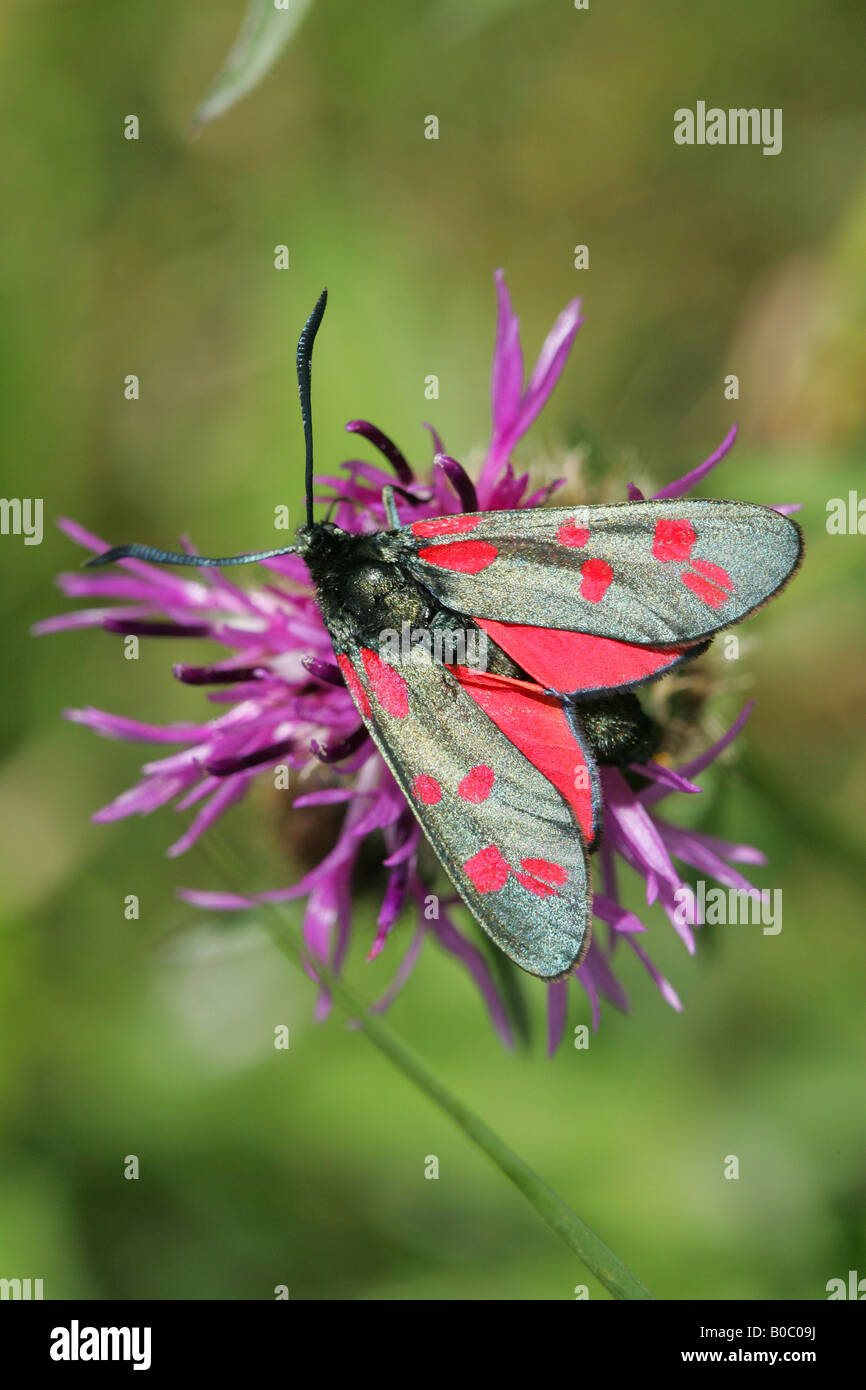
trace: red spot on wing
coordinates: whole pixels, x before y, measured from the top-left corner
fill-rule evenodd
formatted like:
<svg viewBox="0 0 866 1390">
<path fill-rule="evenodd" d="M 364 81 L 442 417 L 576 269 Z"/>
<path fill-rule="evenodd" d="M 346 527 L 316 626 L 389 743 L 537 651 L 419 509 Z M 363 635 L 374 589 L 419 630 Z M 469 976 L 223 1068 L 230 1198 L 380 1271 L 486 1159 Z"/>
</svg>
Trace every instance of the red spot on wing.
<svg viewBox="0 0 866 1390">
<path fill-rule="evenodd" d="M 725 569 L 711 562 L 701 559 L 692 559 L 691 564 L 692 568 L 714 583 L 728 590 L 733 592 L 733 582 Z"/>
<path fill-rule="evenodd" d="M 581 596 L 590 602 L 597 603 L 603 598 L 613 578 L 613 572 L 611 566 L 605 561 L 601 559 L 589 559 L 581 566 L 581 584 L 580 588 Z"/>
<path fill-rule="evenodd" d="M 397 718 L 405 718 L 409 712 L 408 689 L 405 681 L 395 669 L 381 660 L 372 649 L 362 648 L 362 657 L 368 680 L 376 699 L 385 712 Z"/>
<path fill-rule="evenodd" d="M 652 552 L 655 558 L 663 562 L 676 561 L 689 561 L 692 567 L 679 575 L 681 580 L 699 599 L 711 607 L 718 608 L 724 604 L 733 588 L 733 583 L 727 571 L 720 566 L 703 559 L 689 559 L 697 538 L 694 528 L 688 520 L 677 520 L 659 520 L 656 524 Z"/>
<path fill-rule="evenodd" d="M 438 804 L 442 797 L 442 791 L 440 783 L 434 777 L 424 774 L 419 774 L 414 779 L 412 791 L 416 799 L 423 804 L 430 805 Z"/>
<path fill-rule="evenodd" d="M 729 596 L 727 592 L 700 575 L 688 570 L 681 574 L 682 582 L 700 599 L 709 606 L 713 608 L 719 608 L 725 603 Z"/>
<path fill-rule="evenodd" d="M 559 700 L 533 683 L 481 672 L 472 668 L 455 666 L 450 668 L 465 691 L 518 749 L 555 788 L 571 808 L 587 843 L 592 844 L 595 832 L 592 779 L 587 761 Z"/>
<path fill-rule="evenodd" d="M 689 647 L 681 646 L 662 652 L 650 647 L 629 644 L 614 639 L 546 628 L 504 623 L 476 618 L 475 622 L 532 677 L 546 688 L 571 693 L 578 691 L 610 689 L 635 683 L 658 674 L 676 663 Z"/>
<path fill-rule="evenodd" d="M 463 867 L 478 893 L 500 892 L 512 875 L 523 887 L 536 896 L 548 897 L 556 894 L 557 886 L 562 886 L 567 880 L 568 874 L 562 867 L 543 860 L 521 860 L 525 872 L 513 870 L 496 845 L 488 845 L 465 862 Z M 539 877 L 534 869 L 535 865 L 542 866 L 543 872 Z"/>
<path fill-rule="evenodd" d="M 477 765 L 463 778 L 458 787 L 458 794 L 463 800 L 477 804 L 486 800 L 490 795 L 495 779 L 494 771 L 486 765 Z"/>
<path fill-rule="evenodd" d="M 530 874 L 514 871 L 514 876 L 521 884 L 526 889 L 537 896 L 544 897 L 554 896 L 557 893 L 555 888 L 535 878 Z"/>
<path fill-rule="evenodd" d="M 557 539 L 559 543 L 567 547 L 580 548 L 586 545 L 590 537 L 589 529 L 576 525 L 574 521 L 561 525 L 557 532 Z"/>
<path fill-rule="evenodd" d="M 696 542 L 697 538 L 694 528 L 689 520 L 661 519 L 656 522 L 652 551 L 653 557 L 663 562 L 688 560 L 692 549 Z"/>
<path fill-rule="evenodd" d="M 478 892 L 482 894 L 501 890 L 507 881 L 511 871 L 509 865 L 495 845 L 489 845 L 465 862 L 463 867 Z"/>
<path fill-rule="evenodd" d="M 424 538 L 433 538 L 443 535 L 458 534 L 472 531 L 480 522 L 481 516 L 448 516 L 418 521 L 412 524 L 411 529 L 416 536 Z"/>
<path fill-rule="evenodd" d="M 567 881 L 568 873 L 564 867 L 553 862 L 542 859 L 535 859 L 529 858 L 521 860 L 521 866 L 527 872 L 553 885 L 562 886 Z"/>
<path fill-rule="evenodd" d="M 337 660 L 347 685 L 359 709 L 364 716 L 369 716 L 371 711 L 368 696 L 349 658 L 344 654 L 338 654 Z"/>
<path fill-rule="evenodd" d="M 467 574 L 475 574 L 488 567 L 497 557 L 499 552 L 495 546 L 483 541 L 456 541 L 423 548 L 417 552 L 419 558 L 440 568 Z"/>
</svg>

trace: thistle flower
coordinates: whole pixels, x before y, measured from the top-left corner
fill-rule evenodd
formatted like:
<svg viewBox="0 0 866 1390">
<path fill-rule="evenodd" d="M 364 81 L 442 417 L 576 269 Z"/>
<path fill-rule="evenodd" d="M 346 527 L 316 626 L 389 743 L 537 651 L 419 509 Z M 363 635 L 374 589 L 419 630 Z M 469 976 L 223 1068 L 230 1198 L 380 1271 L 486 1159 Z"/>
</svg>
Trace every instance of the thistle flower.
<svg viewBox="0 0 866 1390">
<path fill-rule="evenodd" d="M 294 808 L 346 806 L 336 841 L 318 865 L 292 885 L 246 894 L 179 889 L 185 901 L 210 910 L 232 910 L 305 899 L 303 934 L 311 962 L 323 960 L 339 973 L 353 933 L 352 880 L 362 846 L 377 831 L 384 842 L 386 882 L 368 959 L 380 955 L 404 913 L 415 922 L 398 933 L 407 941 L 390 987 L 373 1008 L 383 1011 L 406 982 L 429 934 L 473 976 L 502 1040 L 513 1040 L 505 1000 L 483 953 L 451 911 L 460 901 L 455 893 L 438 900 L 438 915 L 427 915 L 431 892 L 418 867 L 422 835 L 399 788 L 359 720 L 334 656 L 302 559 L 290 554 L 264 562 L 273 582 L 243 589 L 212 568 L 183 578 L 138 559 L 123 559 L 115 571 L 63 573 L 58 582 L 64 596 L 97 604 L 36 624 L 37 634 L 89 626 L 138 636 L 205 638 L 223 645 L 227 656 L 209 666 L 175 665 L 174 676 L 184 684 L 213 687 L 208 698 L 225 712 L 199 722 L 146 723 L 89 707 L 64 713 L 103 736 L 179 748 L 143 764 L 141 781 L 94 814 L 97 824 L 149 813 L 173 801 L 178 811 L 196 810 L 185 831 L 166 851 L 174 857 L 188 850 L 263 772 L 285 764 L 302 778 L 319 762 L 330 768 L 332 785 L 297 795 Z M 765 863 L 760 850 L 681 828 L 657 816 L 658 803 L 672 794 L 700 792 L 693 780 L 731 746 L 749 717 L 749 704 L 721 739 L 676 770 L 655 762 L 625 770 L 603 766 L 604 838 L 596 859 L 594 913 L 601 925 L 575 978 L 590 999 L 593 1027 L 598 1027 L 601 997 L 627 1011 L 628 998 L 614 970 L 618 947 L 635 952 L 668 1004 L 679 1010 L 681 1001 L 640 943 L 646 924 L 620 903 L 618 873 L 624 863 L 644 881 L 647 906 L 658 901 L 690 954 L 696 942 L 681 907 L 691 892 L 674 863 L 679 861 L 731 888 L 752 887 L 734 865 Z M 345 531 L 386 529 L 381 488 L 395 483 L 414 520 L 448 513 L 539 506 L 562 482 L 531 492 L 529 473 L 516 474 L 510 455 L 552 394 L 582 321 L 576 299 L 559 314 L 526 383 L 517 319 L 501 271 L 496 276 L 498 319 L 492 371 L 492 436 L 476 481 L 448 454 L 432 426 L 433 467 L 421 478 L 390 439 L 370 423 L 356 419 L 345 427 L 377 448 L 390 469 L 354 458 L 341 465 L 341 474 L 316 478 L 337 493 L 334 520 Z M 548 1050 L 552 1053 L 565 1035 L 570 979 L 547 984 Z M 692 472 L 654 495 L 659 498 L 685 496 L 723 458 L 735 440 L 735 426 L 718 450 Z M 109 545 L 70 520 L 61 520 L 60 530 L 88 551 L 102 554 Z M 316 1016 L 326 1015 L 330 1003 L 322 991 Z M 630 499 L 643 496 L 630 485 Z"/>
</svg>

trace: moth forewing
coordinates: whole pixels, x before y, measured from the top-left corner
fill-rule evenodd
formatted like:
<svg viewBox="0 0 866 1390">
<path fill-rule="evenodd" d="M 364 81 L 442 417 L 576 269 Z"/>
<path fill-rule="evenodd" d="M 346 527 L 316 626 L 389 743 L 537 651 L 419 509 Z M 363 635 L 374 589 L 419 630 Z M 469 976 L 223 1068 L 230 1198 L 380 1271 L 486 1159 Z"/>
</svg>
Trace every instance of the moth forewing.
<svg viewBox="0 0 866 1390">
<path fill-rule="evenodd" d="M 576 813 L 549 779 L 510 741 L 463 687 L 457 675 L 418 646 L 403 661 L 384 662 L 373 648 L 348 642 L 337 658 L 361 714 L 381 753 L 460 896 L 491 939 L 523 969 L 549 980 L 570 973 L 589 947 L 592 897 L 585 841 Z M 575 772 L 584 759 L 575 739 Z M 518 698 L 539 700 L 517 691 Z"/>
<path fill-rule="evenodd" d="M 661 647 L 698 642 L 742 619 L 771 598 L 795 572 L 802 553 L 802 534 L 794 521 L 771 508 L 745 503 L 701 499 L 635 502 L 595 507 L 535 509 L 468 514 L 415 523 L 402 530 L 406 567 L 442 604 L 471 617 L 572 631 Z"/>
</svg>

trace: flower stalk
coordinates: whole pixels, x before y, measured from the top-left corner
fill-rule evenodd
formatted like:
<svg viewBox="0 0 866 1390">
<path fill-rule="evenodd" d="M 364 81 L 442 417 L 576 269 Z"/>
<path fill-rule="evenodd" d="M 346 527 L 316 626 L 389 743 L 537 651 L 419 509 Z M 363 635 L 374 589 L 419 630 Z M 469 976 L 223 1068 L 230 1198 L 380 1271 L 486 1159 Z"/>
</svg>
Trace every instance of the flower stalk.
<svg viewBox="0 0 866 1390">
<path fill-rule="evenodd" d="M 439 1078 L 380 1015 L 371 1012 L 352 986 L 317 960 L 314 966 L 304 953 L 293 925 L 279 908 L 274 905 L 269 933 L 278 950 L 307 974 L 313 973 L 335 1004 L 364 1031 L 369 1041 L 420 1091 L 448 1116 L 514 1185 L 545 1224 L 555 1232 L 616 1300 L 651 1300 L 653 1295 L 630 1269 L 533 1168 Z"/>
</svg>

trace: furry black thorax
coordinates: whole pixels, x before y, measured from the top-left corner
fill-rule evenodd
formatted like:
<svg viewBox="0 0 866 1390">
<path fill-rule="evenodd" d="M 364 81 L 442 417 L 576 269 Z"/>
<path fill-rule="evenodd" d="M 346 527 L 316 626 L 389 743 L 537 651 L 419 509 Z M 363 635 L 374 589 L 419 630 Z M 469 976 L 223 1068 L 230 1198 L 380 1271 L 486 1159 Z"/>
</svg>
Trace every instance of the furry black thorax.
<svg viewBox="0 0 866 1390">
<path fill-rule="evenodd" d="M 384 630 L 401 630 L 403 622 L 414 628 L 476 628 L 472 619 L 447 609 L 399 563 L 405 551 L 399 536 L 392 532 L 350 533 L 327 521 L 300 528 L 296 545 L 311 574 L 326 624 L 339 644 L 350 640 L 376 649 Z M 618 766 L 649 760 L 659 746 L 659 732 L 633 692 L 626 691 L 582 701 L 569 701 L 597 763 Z M 487 642 L 487 669 L 492 673 L 530 682 L 531 677 L 488 637 Z"/>
</svg>

